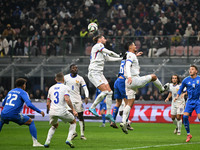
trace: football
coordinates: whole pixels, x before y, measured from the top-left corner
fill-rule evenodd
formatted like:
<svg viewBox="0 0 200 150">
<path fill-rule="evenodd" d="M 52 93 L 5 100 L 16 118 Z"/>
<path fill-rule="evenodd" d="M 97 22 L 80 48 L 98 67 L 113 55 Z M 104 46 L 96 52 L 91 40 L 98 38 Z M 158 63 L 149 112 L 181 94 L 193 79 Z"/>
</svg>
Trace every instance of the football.
<svg viewBox="0 0 200 150">
<path fill-rule="evenodd" d="M 89 32 L 94 32 L 98 30 L 98 25 L 95 23 L 93 22 L 89 24 L 88 27 Z"/>
</svg>

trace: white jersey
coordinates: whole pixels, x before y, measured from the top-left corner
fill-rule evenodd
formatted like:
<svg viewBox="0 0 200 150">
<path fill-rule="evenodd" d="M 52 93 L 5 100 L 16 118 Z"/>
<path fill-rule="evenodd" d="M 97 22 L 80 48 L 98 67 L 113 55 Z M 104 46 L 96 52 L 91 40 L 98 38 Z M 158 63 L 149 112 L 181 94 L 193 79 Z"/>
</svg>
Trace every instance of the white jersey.
<svg viewBox="0 0 200 150">
<path fill-rule="evenodd" d="M 136 76 L 140 74 L 140 68 L 139 63 L 137 57 L 134 53 L 130 52 L 127 52 L 126 62 L 129 61 L 131 62 L 131 66 L 130 70 L 131 76 Z M 124 75 L 127 79 L 128 76 L 127 75 L 127 67 L 125 64 L 124 71 Z"/>
<path fill-rule="evenodd" d="M 90 71 L 92 70 L 103 71 L 104 67 L 105 58 L 105 54 L 101 51 L 104 49 L 104 45 L 102 43 L 99 43 L 95 44 L 92 48 L 90 58 L 90 62 L 88 70 Z"/>
<path fill-rule="evenodd" d="M 51 99 L 50 111 L 50 115 L 58 115 L 58 116 L 62 114 L 67 111 L 68 106 L 69 107 L 67 103 L 64 98 L 65 95 L 68 95 L 69 97 L 68 87 L 65 85 L 61 83 L 58 83 L 50 87 L 49 91 L 48 92 L 48 97 L 47 97 L 50 101 Z"/>
<path fill-rule="evenodd" d="M 174 100 L 177 95 L 178 91 L 180 88 L 181 84 L 178 84 L 174 86 L 173 83 L 170 83 L 169 86 L 169 90 L 172 94 L 172 105 L 175 106 L 178 104 L 178 105 L 183 104 L 185 104 L 185 101 L 183 97 L 182 99 L 180 95 L 179 97 L 176 101 L 175 103 Z"/>
<path fill-rule="evenodd" d="M 77 74 L 77 76 L 76 77 L 72 77 L 71 74 L 68 74 L 64 76 L 65 85 L 68 87 L 70 98 L 72 102 L 72 103 L 79 102 L 81 101 L 80 88 L 81 87 L 87 86 L 86 85 L 86 84 L 83 78 L 82 76 L 81 78 L 81 76 Z M 85 96 L 88 97 L 88 95 Z"/>
</svg>

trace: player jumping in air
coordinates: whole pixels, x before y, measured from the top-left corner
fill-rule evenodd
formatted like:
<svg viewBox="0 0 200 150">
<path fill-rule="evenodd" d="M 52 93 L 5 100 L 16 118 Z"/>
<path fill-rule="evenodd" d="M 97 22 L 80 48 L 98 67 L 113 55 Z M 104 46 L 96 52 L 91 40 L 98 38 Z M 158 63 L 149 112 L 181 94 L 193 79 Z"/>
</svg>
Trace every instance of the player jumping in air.
<svg viewBox="0 0 200 150">
<path fill-rule="evenodd" d="M 125 107 L 124 111 L 123 112 L 122 123 L 120 123 L 121 128 L 124 133 L 128 134 L 127 125 L 127 119 L 129 115 L 131 109 L 134 103 L 135 99 L 136 90 L 139 88 L 144 87 L 147 83 L 152 82 L 158 88 L 160 92 L 164 92 L 165 90 L 161 83 L 155 74 L 152 74 L 144 76 L 139 77 L 140 72 L 140 68 L 139 63 L 137 57 L 143 54 L 142 52 L 137 52 L 137 50 L 135 44 L 132 42 L 127 42 L 125 46 L 126 51 L 127 49 L 126 57 L 125 72 L 124 74 L 126 78 L 125 87 L 126 85 L 126 93 L 128 101 L 128 103 Z"/>
<path fill-rule="evenodd" d="M 90 62 L 88 70 L 89 70 L 88 75 L 89 80 L 93 83 L 94 86 L 102 91 L 97 97 L 92 105 L 89 109 L 90 112 L 96 116 L 99 116 L 96 111 L 96 109 L 95 109 L 98 103 L 99 103 L 106 97 L 107 112 L 106 116 L 110 121 L 115 122 L 111 114 L 112 96 L 113 93 L 108 82 L 103 74 L 104 64 L 105 61 L 118 61 L 122 60 L 119 55 L 105 48 L 104 45 L 106 42 L 105 36 L 99 35 L 93 38 L 93 39 L 96 44 L 92 47 L 90 58 Z"/>
</svg>

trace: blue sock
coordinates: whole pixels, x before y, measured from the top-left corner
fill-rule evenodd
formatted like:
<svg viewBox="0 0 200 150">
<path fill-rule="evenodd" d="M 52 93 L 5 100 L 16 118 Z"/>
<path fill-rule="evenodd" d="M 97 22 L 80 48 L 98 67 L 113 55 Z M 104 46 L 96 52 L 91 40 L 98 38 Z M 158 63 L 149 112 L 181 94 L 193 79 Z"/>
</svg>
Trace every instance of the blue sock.
<svg viewBox="0 0 200 150">
<path fill-rule="evenodd" d="M 113 110 L 113 117 L 115 121 L 118 113 L 119 107 L 115 106 Z"/>
<path fill-rule="evenodd" d="M 0 133 L 2 129 L 2 128 L 4 124 L 4 122 L 3 124 L 1 120 L 0 122 Z"/>
<path fill-rule="evenodd" d="M 129 117 L 130 113 L 130 111 L 127 119 L 126 122 L 128 122 Z"/>
<path fill-rule="evenodd" d="M 102 114 L 102 119 L 104 124 L 105 124 L 106 118 L 105 119 L 105 114 Z"/>
<path fill-rule="evenodd" d="M 37 139 L 37 131 L 33 120 L 29 126 L 29 129 L 30 133 L 32 136 L 33 137 L 36 139 Z"/>
<path fill-rule="evenodd" d="M 183 121 L 185 128 L 187 132 L 188 135 L 190 132 L 189 123 L 188 116 L 184 115 L 183 116 Z"/>
</svg>

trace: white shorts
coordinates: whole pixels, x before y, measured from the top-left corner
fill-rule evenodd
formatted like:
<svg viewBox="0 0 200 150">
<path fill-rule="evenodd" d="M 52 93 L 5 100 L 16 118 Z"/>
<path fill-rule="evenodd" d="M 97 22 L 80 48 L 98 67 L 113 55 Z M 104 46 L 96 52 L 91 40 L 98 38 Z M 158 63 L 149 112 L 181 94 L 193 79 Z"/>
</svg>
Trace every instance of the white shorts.
<svg viewBox="0 0 200 150">
<path fill-rule="evenodd" d="M 135 99 L 135 95 L 138 88 L 140 88 L 144 87 L 147 83 L 151 82 L 152 78 L 151 75 L 147 75 L 145 76 L 141 76 L 143 77 L 137 76 L 133 76 L 132 79 L 132 83 L 130 84 L 127 83 L 128 79 L 126 79 L 125 83 L 126 91 L 127 99 Z"/>
<path fill-rule="evenodd" d="M 66 112 L 64 113 L 63 114 L 58 116 L 56 115 L 51 115 L 49 116 L 50 120 L 49 123 L 52 125 L 54 125 L 58 123 L 58 119 L 61 119 L 64 123 L 71 122 L 75 119 L 73 115 L 71 115 L 73 114 L 68 111 L 64 111 Z"/>
<path fill-rule="evenodd" d="M 77 113 L 85 111 L 84 110 L 84 109 L 82 101 L 78 102 L 73 103 L 73 106 Z"/>
<path fill-rule="evenodd" d="M 99 72 L 89 71 L 88 76 L 88 78 L 93 85 L 97 88 L 99 86 L 104 83 L 104 84 L 108 84 L 108 82 L 106 78 L 105 77 L 102 72 Z"/>
<path fill-rule="evenodd" d="M 175 115 L 180 114 L 181 116 L 184 112 L 185 106 L 184 102 L 183 104 L 177 105 L 176 106 L 172 105 L 171 108 L 171 115 Z"/>
</svg>

